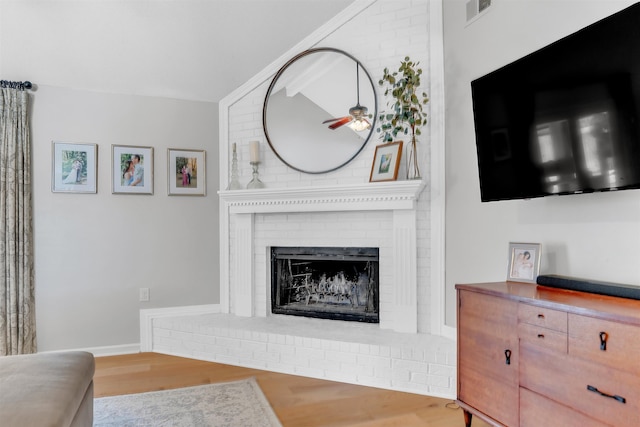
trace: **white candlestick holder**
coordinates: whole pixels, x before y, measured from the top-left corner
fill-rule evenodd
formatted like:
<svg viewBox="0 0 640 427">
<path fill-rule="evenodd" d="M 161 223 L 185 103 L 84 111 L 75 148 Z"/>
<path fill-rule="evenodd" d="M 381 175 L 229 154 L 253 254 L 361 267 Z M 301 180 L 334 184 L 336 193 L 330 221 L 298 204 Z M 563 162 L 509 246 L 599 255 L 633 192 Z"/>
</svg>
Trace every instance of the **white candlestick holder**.
<svg viewBox="0 0 640 427">
<path fill-rule="evenodd" d="M 247 189 L 255 189 L 264 188 L 265 184 L 259 179 L 259 163 L 261 162 L 250 162 L 251 165 L 253 169 L 253 177 L 251 181 L 247 184 Z"/>
</svg>

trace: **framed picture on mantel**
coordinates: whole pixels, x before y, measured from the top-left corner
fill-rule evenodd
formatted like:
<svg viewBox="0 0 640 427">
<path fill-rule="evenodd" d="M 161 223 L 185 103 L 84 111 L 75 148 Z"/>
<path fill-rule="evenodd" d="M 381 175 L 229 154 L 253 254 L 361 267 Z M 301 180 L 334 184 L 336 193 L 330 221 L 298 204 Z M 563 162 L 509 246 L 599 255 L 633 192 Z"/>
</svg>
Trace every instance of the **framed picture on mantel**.
<svg viewBox="0 0 640 427">
<path fill-rule="evenodd" d="M 539 272 L 541 244 L 535 243 L 515 243 L 511 242 L 509 245 L 509 258 L 507 280 L 512 281 L 532 283 L 536 283 Z"/>
<path fill-rule="evenodd" d="M 387 181 L 395 181 L 397 178 L 399 168 L 403 142 L 401 141 L 393 142 L 376 146 L 370 177 L 370 182 Z"/>
</svg>

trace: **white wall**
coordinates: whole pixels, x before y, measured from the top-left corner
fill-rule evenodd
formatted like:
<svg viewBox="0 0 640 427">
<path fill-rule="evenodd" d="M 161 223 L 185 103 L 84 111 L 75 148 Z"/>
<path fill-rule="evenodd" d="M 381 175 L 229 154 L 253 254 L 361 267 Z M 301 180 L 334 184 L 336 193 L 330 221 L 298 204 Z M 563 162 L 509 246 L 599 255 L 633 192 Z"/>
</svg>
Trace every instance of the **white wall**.
<svg viewBox="0 0 640 427">
<path fill-rule="evenodd" d="M 472 80 L 630 5 L 633 1 L 609 0 L 594 0 L 590 1 L 494 0 L 488 12 L 466 27 L 466 0 L 445 0 L 444 5 L 444 23 L 446 118 L 446 184 L 447 188 L 446 237 L 447 324 L 455 324 L 455 283 L 505 280 L 507 267 L 507 250 L 509 241 L 542 243 L 541 273 L 563 275 L 640 285 L 640 190 L 544 198 L 527 201 L 480 202 L 470 84 Z"/>
<path fill-rule="evenodd" d="M 215 303 L 219 302 L 218 267 L 218 196 L 217 104 L 138 96 L 116 95 L 42 86 L 32 96 L 32 122 L 36 297 L 37 330 L 39 351 L 128 345 L 139 343 L 139 309 Z M 51 144 L 53 140 L 69 142 L 98 144 L 98 194 L 64 194 L 51 192 Z M 115 195 L 111 193 L 111 144 L 154 147 L 154 195 Z M 167 196 L 167 148 L 205 149 L 207 168 L 207 197 Z M 139 302 L 138 290 L 141 286 L 150 288 L 151 302 Z"/>
</svg>

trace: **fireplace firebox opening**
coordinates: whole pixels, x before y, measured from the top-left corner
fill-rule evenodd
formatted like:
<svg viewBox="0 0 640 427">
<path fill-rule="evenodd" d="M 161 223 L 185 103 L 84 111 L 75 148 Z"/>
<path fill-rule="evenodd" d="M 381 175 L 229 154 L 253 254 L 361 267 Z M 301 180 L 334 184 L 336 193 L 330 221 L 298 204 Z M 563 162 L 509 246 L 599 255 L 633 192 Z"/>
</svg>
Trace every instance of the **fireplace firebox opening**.
<svg viewBox="0 0 640 427">
<path fill-rule="evenodd" d="M 379 323 L 379 248 L 339 247 L 271 247 L 271 313 L 341 320 Z"/>
</svg>

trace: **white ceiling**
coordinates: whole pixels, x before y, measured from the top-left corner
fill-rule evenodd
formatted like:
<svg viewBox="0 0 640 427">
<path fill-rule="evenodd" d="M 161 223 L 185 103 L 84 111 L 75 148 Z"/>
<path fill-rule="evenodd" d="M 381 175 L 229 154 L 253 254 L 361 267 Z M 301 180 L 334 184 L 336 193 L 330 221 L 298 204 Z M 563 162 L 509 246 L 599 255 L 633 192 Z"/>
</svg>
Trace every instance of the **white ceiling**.
<svg viewBox="0 0 640 427">
<path fill-rule="evenodd" d="M 29 80 L 36 84 L 105 92 L 154 96 L 201 101 L 217 102 L 282 55 L 353 2 L 353 0 L 51 0 L 0 0 L 0 78 L 10 80 Z"/>
</svg>

